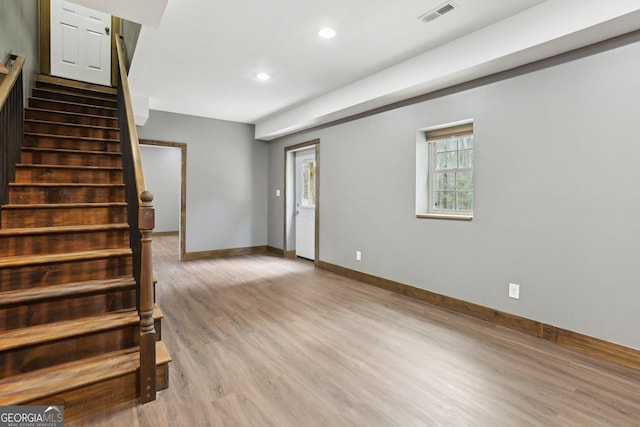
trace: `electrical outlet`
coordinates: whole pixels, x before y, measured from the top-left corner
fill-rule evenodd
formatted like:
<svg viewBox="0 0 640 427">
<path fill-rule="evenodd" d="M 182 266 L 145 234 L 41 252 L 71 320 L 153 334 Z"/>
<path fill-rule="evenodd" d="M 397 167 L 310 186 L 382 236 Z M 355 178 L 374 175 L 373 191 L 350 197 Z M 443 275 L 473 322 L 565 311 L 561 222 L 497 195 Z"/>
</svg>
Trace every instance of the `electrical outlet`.
<svg viewBox="0 0 640 427">
<path fill-rule="evenodd" d="M 279 189 L 276 189 L 276 197 L 280 197 L 281 192 L 280 191 Z"/>
<path fill-rule="evenodd" d="M 361 251 L 356 251 L 356 259 L 357 261 L 361 261 L 362 257 Z"/>
<path fill-rule="evenodd" d="M 519 293 L 520 287 L 518 284 L 510 283 L 509 282 L 509 286 L 508 295 L 510 298 L 519 299 Z"/>
</svg>

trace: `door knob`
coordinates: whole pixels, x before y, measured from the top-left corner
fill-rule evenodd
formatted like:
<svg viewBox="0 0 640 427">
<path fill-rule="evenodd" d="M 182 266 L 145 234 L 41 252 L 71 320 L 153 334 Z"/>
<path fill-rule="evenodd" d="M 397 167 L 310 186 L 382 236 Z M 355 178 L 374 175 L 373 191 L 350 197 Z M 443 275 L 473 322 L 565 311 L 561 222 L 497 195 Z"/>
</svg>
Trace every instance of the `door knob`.
<svg viewBox="0 0 640 427">
<path fill-rule="evenodd" d="M 109 27 L 105 27 L 105 34 L 108 35 L 110 34 L 110 30 Z"/>
</svg>

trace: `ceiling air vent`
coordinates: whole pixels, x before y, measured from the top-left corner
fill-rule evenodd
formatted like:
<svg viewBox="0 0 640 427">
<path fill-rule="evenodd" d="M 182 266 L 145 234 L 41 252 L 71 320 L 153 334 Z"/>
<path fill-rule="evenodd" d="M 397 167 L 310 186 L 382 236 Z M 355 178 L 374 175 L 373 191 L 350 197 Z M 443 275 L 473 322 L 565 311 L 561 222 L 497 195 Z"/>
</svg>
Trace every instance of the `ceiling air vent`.
<svg viewBox="0 0 640 427">
<path fill-rule="evenodd" d="M 454 3 L 448 2 L 418 17 L 419 20 L 425 23 L 432 21 L 437 18 L 451 11 L 455 8 Z"/>
</svg>

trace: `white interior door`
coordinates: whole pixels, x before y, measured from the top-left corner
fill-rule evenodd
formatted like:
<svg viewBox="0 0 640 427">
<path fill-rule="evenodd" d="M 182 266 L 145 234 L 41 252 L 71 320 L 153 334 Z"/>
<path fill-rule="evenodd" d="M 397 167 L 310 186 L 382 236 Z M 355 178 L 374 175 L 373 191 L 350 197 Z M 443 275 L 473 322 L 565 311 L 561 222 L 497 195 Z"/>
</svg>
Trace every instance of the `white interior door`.
<svg viewBox="0 0 640 427">
<path fill-rule="evenodd" d="M 295 188 L 296 196 L 296 255 L 305 258 L 315 260 L 315 216 L 316 194 L 316 167 L 315 150 L 301 152 L 296 154 L 296 184 Z"/>
<path fill-rule="evenodd" d="M 51 0 L 50 21 L 51 32 L 50 39 L 51 74 L 57 76 L 92 83 L 110 86 L 111 82 L 111 15 L 80 6 L 65 0 Z"/>
</svg>

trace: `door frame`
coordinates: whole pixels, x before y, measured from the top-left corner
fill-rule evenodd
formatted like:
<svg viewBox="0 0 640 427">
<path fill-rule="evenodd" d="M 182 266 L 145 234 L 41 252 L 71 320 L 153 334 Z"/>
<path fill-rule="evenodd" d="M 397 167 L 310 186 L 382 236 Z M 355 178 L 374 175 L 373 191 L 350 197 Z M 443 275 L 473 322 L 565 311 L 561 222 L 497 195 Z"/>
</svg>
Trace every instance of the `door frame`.
<svg viewBox="0 0 640 427">
<path fill-rule="evenodd" d="M 181 173 L 180 196 L 180 209 L 179 232 L 179 260 L 182 261 L 186 259 L 186 193 L 187 185 L 186 181 L 187 167 L 187 144 L 179 142 L 170 142 L 145 139 L 140 139 L 139 142 L 142 145 L 150 145 L 162 147 L 179 148 L 181 151 Z M 153 193 L 153 189 L 149 190 Z"/>
<path fill-rule="evenodd" d="M 50 33 L 51 29 L 50 22 L 50 11 L 51 5 L 50 0 L 40 0 L 40 73 L 46 75 L 51 75 L 51 57 L 50 52 L 51 46 Z M 118 87 L 118 64 L 115 37 L 120 34 L 120 20 L 117 16 L 112 16 L 111 21 L 111 87 Z"/>
<path fill-rule="evenodd" d="M 320 139 L 312 140 L 289 146 L 284 148 L 284 188 L 283 192 L 284 214 L 283 249 L 284 256 L 288 258 L 296 258 L 295 243 L 295 239 L 290 246 L 291 233 L 289 231 L 294 224 L 293 213 L 295 210 L 295 193 L 292 189 L 295 184 L 295 152 L 310 148 L 315 148 L 316 168 L 316 193 L 315 216 L 315 223 L 314 232 L 315 236 L 314 249 L 314 265 L 318 267 L 320 251 L 319 233 L 320 215 L 319 213 L 320 201 Z M 288 248 L 293 245 L 293 249 Z"/>
</svg>

